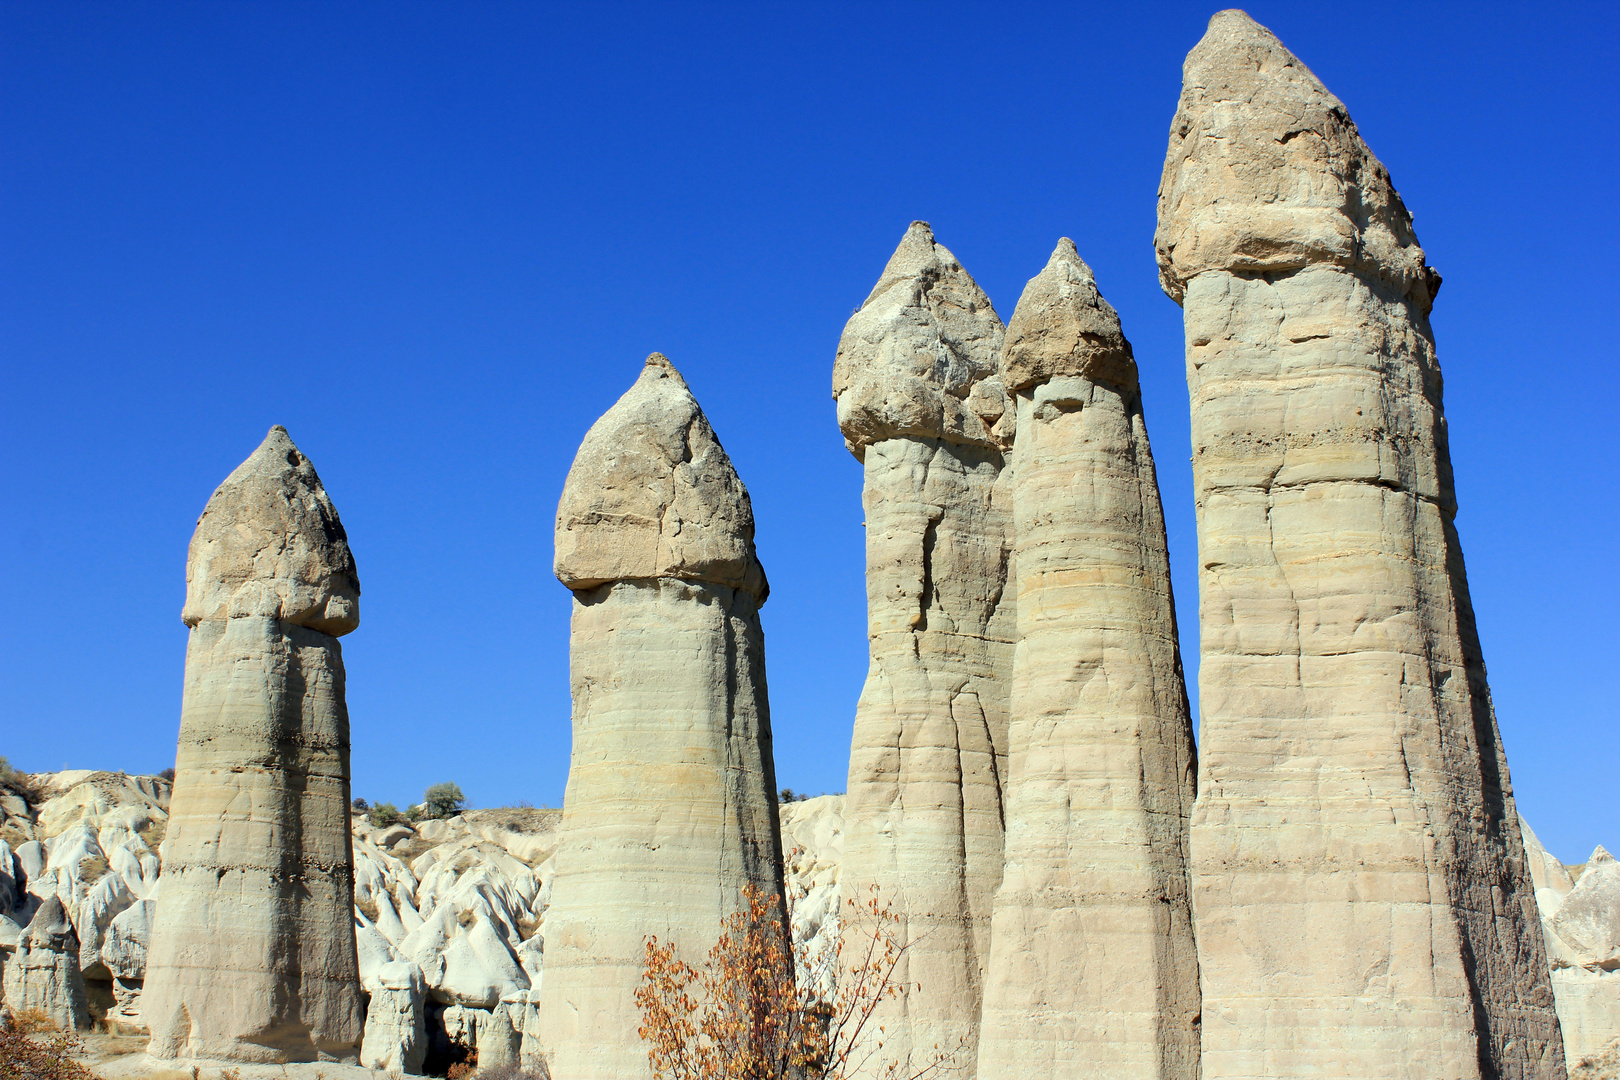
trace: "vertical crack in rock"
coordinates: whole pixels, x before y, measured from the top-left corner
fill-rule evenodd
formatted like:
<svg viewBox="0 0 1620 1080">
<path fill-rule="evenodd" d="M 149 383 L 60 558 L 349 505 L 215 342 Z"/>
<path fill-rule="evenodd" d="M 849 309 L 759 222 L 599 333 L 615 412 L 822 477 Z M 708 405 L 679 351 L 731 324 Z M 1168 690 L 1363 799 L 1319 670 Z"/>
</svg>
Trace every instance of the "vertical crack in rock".
<svg viewBox="0 0 1620 1080">
<path fill-rule="evenodd" d="M 1270 1075 L 1550 1079 L 1564 1076 L 1563 1049 L 1520 829 L 1490 698 L 1454 523 L 1455 503 L 1430 312 L 1441 278 L 1427 264 L 1399 195 L 1340 102 L 1268 31 L 1239 11 L 1221 12 L 1188 58 L 1159 194 L 1156 246 L 1163 288 L 1184 307 L 1200 561 L 1202 769 L 1189 840 L 1204 1008 L 1202 1071 L 1207 1080 Z"/>
<path fill-rule="evenodd" d="M 683 961 L 701 962 L 750 882 L 768 895 L 785 896 L 759 605 L 767 598 L 767 580 L 754 550 L 754 523 L 748 493 L 683 379 L 665 357 L 654 353 L 636 383 L 589 430 L 568 474 L 556 518 L 555 574 L 574 594 L 570 649 L 573 698 L 573 744 L 551 898 L 543 931 L 545 966 L 534 1030 L 552 1075 L 577 1080 L 630 1080 L 651 1075 L 633 994 L 644 973 L 646 935 L 675 944 Z"/>
<path fill-rule="evenodd" d="M 313 467 L 279 425 L 212 495 L 190 543 L 183 621 L 191 627 L 173 794 L 142 1003 L 152 1034 L 150 1053 L 162 1058 L 193 1057 L 264 1063 L 356 1059 L 363 1030 L 353 911 L 348 718 L 339 637 L 358 626 L 359 583 L 344 529 Z"/>
<path fill-rule="evenodd" d="M 1006 749 L 1006 696 L 1012 658 L 1012 590 L 1004 589 L 1010 549 L 1008 495 L 1001 460 L 1015 421 L 995 368 L 1004 329 L 989 300 L 924 222 L 912 223 L 866 301 L 845 327 L 834 364 L 833 387 L 839 423 L 849 449 L 864 464 L 870 667 L 856 711 L 846 806 L 845 897 L 864 897 L 872 884 L 900 917 L 899 938 L 908 946 L 895 977 L 907 992 L 884 1004 L 875 1022 L 885 1025 L 885 1052 L 916 1070 L 927 1066 L 935 1046 L 955 1053 L 960 1077 L 973 1074 L 992 896 L 1001 874 L 1002 814 L 999 778 Z M 971 717 L 953 710 L 953 700 L 970 691 L 978 703 Z"/>
<path fill-rule="evenodd" d="M 1003 382 L 1017 404 L 1016 436 L 1011 456 L 1018 634 L 1009 705 L 1005 865 L 995 903 L 978 1063 L 979 1080 L 1029 1077 L 1192 1080 L 1198 1076 L 1199 988 L 1185 865 L 1194 747 L 1178 646 L 1162 508 L 1142 414 L 1135 362 L 1114 310 L 1099 294 L 1091 271 L 1065 237 L 1040 274 L 1030 280 L 1009 323 L 1000 363 Z"/>
</svg>

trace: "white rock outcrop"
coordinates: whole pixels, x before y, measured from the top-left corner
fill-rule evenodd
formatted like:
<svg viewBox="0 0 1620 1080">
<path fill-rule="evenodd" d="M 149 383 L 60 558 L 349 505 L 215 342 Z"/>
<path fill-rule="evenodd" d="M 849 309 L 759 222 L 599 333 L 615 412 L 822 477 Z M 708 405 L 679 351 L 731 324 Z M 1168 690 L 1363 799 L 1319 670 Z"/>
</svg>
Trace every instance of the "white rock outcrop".
<svg viewBox="0 0 1620 1080">
<path fill-rule="evenodd" d="M 1037 1077 L 1188 1080 L 1198 1077 L 1199 989 L 1187 880 L 1187 824 L 1193 800 L 1195 753 L 1176 630 L 1163 516 L 1132 351 L 1113 308 L 1099 295 L 1092 272 L 1065 237 L 1041 273 L 1029 281 L 1008 326 L 1000 362 L 1002 381 L 1017 403 L 1016 437 L 1008 468 L 1013 492 L 1018 637 L 1011 684 L 1007 768 L 1002 781 L 1006 834 L 1003 876 L 995 900 L 978 1057 L 979 1080 Z"/>
<path fill-rule="evenodd" d="M 928 1066 L 937 1048 L 972 1075 L 993 895 L 1002 873 L 1002 793 L 1015 614 L 1011 587 L 1010 495 L 1003 474 L 1003 454 L 1016 422 L 996 370 L 1004 329 L 988 298 L 923 221 L 911 225 L 868 298 L 848 322 L 839 343 L 832 381 L 840 428 L 852 453 L 863 463 L 870 665 L 856 711 L 846 803 L 845 896 L 867 898 L 871 885 L 899 917 L 898 936 L 907 949 L 894 976 L 906 993 L 882 1004 L 885 1053 L 917 1070 Z"/>
<path fill-rule="evenodd" d="M 783 877 L 759 608 L 767 585 L 753 547 L 753 517 L 746 490 L 683 379 L 665 357 L 653 353 L 636 383 L 587 433 L 570 471 L 557 514 L 556 573 L 574 595 L 571 642 L 574 739 L 550 904 L 544 925 L 544 973 L 533 1037 L 555 1077 L 624 1080 L 651 1074 L 633 994 L 643 975 L 647 935 L 672 943 L 691 961 L 706 955 L 747 884 L 781 897 Z"/>
<path fill-rule="evenodd" d="M 176 778 L 165 845 L 166 863 L 150 941 L 143 1009 L 152 1032 L 151 1055 L 257 1063 L 356 1059 L 362 1034 L 362 1009 L 354 932 L 349 777 L 349 727 L 338 637 L 358 625 L 359 583 L 343 526 L 312 465 L 280 427 L 273 427 L 259 448 L 216 489 L 198 523 L 188 556 L 185 621 L 190 628 Z"/>
<path fill-rule="evenodd" d="M 1545 851 L 1533 831 L 1525 824 L 1523 834 L 1551 966 L 1551 979 L 1571 1077 L 1576 1075 L 1576 1066 L 1587 1059 L 1600 1059 L 1606 1047 L 1620 1037 L 1620 864 L 1600 845 L 1580 871 L 1578 882 L 1567 868 Z"/>
<path fill-rule="evenodd" d="M 427 1048 L 427 1033 L 424 1017 L 426 987 L 420 970 L 414 963 L 396 960 L 382 965 L 371 985 L 360 1061 L 363 1066 L 385 1073 L 417 1075 L 421 1072 Z"/>
<path fill-rule="evenodd" d="M 61 898 L 51 896 L 38 908 L 4 969 L 4 1001 L 13 1012 L 39 1009 L 60 1032 L 89 1029 L 91 1022 L 84 981 L 78 964 L 79 940 Z"/>
<path fill-rule="evenodd" d="M 791 934 L 797 953 L 810 962 L 795 971 L 799 984 L 819 993 L 829 1001 L 837 986 L 837 941 L 840 928 L 841 898 L 840 875 L 845 852 L 843 811 L 844 795 L 824 795 L 781 805 L 780 817 Z"/>
<path fill-rule="evenodd" d="M 1221 12 L 1188 57 L 1159 194 L 1157 250 L 1163 288 L 1184 307 L 1199 543 L 1201 632 L 1199 780 L 1189 845 L 1202 991 L 1202 1075 L 1207 1080 L 1286 1075 L 1483 1078 L 1563 1077 L 1564 1059 L 1542 935 L 1465 579 L 1430 312 L 1437 285 L 1389 177 L 1338 100 L 1269 32 L 1240 11 Z"/>
</svg>

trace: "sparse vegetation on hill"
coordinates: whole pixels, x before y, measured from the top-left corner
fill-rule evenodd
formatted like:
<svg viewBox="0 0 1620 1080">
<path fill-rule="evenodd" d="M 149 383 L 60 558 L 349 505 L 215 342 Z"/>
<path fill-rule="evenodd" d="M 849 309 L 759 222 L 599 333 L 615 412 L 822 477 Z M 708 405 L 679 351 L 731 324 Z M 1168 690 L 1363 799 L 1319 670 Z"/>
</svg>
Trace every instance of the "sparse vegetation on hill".
<svg viewBox="0 0 1620 1080">
<path fill-rule="evenodd" d="M 445 782 L 432 785 L 426 789 L 420 815 L 425 819 L 432 820 L 451 818 L 465 809 L 466 799 L 458 785 L 452 782 Z"/>
</svg>

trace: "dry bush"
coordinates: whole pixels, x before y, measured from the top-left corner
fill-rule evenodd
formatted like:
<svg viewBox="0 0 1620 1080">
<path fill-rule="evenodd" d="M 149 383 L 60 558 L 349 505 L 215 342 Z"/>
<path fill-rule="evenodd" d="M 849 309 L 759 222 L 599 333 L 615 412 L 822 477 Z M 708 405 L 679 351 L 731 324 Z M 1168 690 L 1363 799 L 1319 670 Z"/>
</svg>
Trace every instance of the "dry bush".
<svg viewBox="0 0 1620 1080">
<path fill-rule="evenodd" d="M 477 1080 L 551 1080 L 549 1069 L 542 1062 L 531 1068 L 515 1064 L 493 1067 L 481 1070 L 475 1074 Z"/>
<path fill-rule="evenodd" d="M 919 1070 L 884 1056 L 882 1027 L 873 1021 L 879 1006 L 907 989 L 893 977 L 907 946 L 896 939 L 899 918 L 872 888 L 865 902 L 847 900 L 846 929 L 829 954 L 817 959 L 791 946 L 779 896 L 765 897 L 751 884 L 744 889 L 744 906 L 724 922 L 721 935 L 700 967 L 677 959 L 674 947 L 648 937 L 644 978 L 635 995 L 644 1019 L 638 1033 L 649 1045 L 649 1061 L 657 1080 L 846 1080 L 859 1072 L 889 1080 L 922 1080 L 949 1068 L 958 1051 L 935 1048 L 931 1060 Z M 823 969 L 830 964 L 837 973 L 836 990 L 826 997 L 815 988 L 832 984 Z M 795 979 L 796 965 L 812 977 Z"/>
<path fill-rule="evenodd" d="M 50 1034 L 43 1037 L 36 1037 L 21 1029 L 31 1019 L 27 1014 L 40 1013 L 37 1009 L 22 1011 L 10 1024 L 0 1023 L 0 1080 L 93 1080 L 93 1074 L 71 1056 L 82 1051 L 83 1043 L 73 1034 Z"/>
<path fill-rule="evenodd" d="M 36 1007 L 20 1009 L 11 1017 L 11 1029 L 22 1034 L 52 1033 L 58 1031 L 55 1022 L 43 1009 Z"/>
</svg>

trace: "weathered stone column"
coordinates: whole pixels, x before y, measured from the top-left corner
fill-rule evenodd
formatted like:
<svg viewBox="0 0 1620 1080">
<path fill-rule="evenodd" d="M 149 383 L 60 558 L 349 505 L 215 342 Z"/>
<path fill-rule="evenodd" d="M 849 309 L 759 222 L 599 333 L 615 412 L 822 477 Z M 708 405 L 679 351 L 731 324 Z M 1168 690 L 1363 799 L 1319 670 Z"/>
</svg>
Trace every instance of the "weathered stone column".
<svg viewBox="0 0 1620 1080">
<path fill-rule="evenodd" d="M 917 222 L 907 232 L 868 299 L 848 323 L 839 344 L 833 382 L 840 426 L 850 451 L 864 463 L 870 668 L 857 708 L 849 772 L 844 896 L 865 899 L 872 884 L 900 917 L 899 935 L 908 948 L 895 977 L 909 989 L 882 1009 L 886 1056 L 923 1068 L 937 1047 L 954 1052 L 963 1077 L 973 1075 L 992 897 L 1001 875 L 1002 831 L 1001 778 L 1006 750 L 1006 705 L 1015 621 L 1009 576 L 1009 493 L 1002 478 L 1002 449 L 1010 441 L 1014 419 L 995 371 L 1004 328 L 991 303 L 949 251 L 936 244 L 927 223 Z"/>
<path fill-rule="evenodd" d="M 550 905 L 545 922 L 545 966 L 536 1029 L 552 1076 L 573 1080 L 628 1080 L 651 1075 L 633 994 L 644 973 L 646 935 L 674 942 L 687 961 L 702 960 L 749 883 L 776 897 L 784 893 L 760 606 L 768 595 L 765 575 L 753 549 L 754 522 L 748 494 L 684 380 L 666 358 L 654 353 L 637 382 L 588 432 L 569 473 L 557 514 L 555 570 L 574 595 L 571 642 L 574 739 Z"/>
<path fill-rule="evenodd" d="M 184 620 L 190 629 L 175 782 L 142 1004 L 152 1031 L 151 1054 L 267 1063 L 355 1058 L 363 1030 L 353 921 L 348 722 L 339 636 L 357 627 L 359 584 L 344 529 L 310 462 L 279 425 L 211 497 L 190 544 Z"/>
<path fill-rule="evenodd" d="M 79 959 L 80 941 L 60 898 L 53 893 L 43 902 L 22 934 L 16 951 L 3 970 L 4 991 L 0 998 L 13 1013 L 36 1009 L 44 1013 L 59 1030 L 65 1032 L 91 1028 L 91 1019 Z"/>
<path fill-rule="evenodd" d="M 1341 103 L 1268 31 L 1238 11 L 1224 11 L 1189 56 L 1159 196 L 1158 255 L 1165 291 L 1184 306 L 1199 542 L 1202 665 L 1200 774 L 1190 844 L 1203 1003 L 1203 1076 L 1208 1079 L 1288 1076 L 1496 1078 L 1563 1077 L 1563 1053 L 1529 873 L 1466 584 L 1429 308 L 1439 283 L 1412 231 L 1410 215 Z"/>
<path fill-rule="evenodd" d="M 1195 1080 L 1198 1074 L 1198 979 L 1186 874 L 1187 822 L 1193 799 L 1194 748 L 1176 630 L 1163 516 L 1131 347 L 1071 240 L 1061 240 L 1044 270 L 1029 282 L 1008 327 L 1000 365 L 1003 383 L 1017 402 L 1017 435 L 1010 459 L 1015 523 L 1018 631 L 1009 712 L 1005 863 L 995 903 L 980 1041 L 979 1079 Z"/>
</svg>

